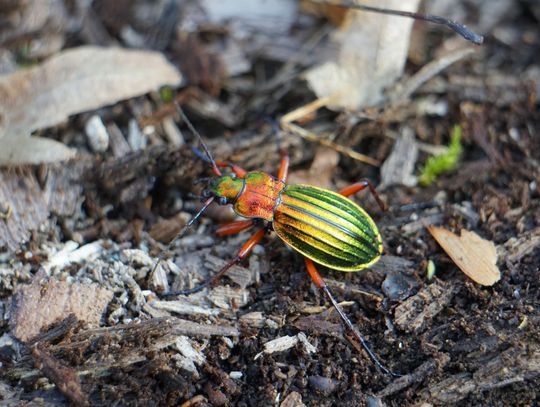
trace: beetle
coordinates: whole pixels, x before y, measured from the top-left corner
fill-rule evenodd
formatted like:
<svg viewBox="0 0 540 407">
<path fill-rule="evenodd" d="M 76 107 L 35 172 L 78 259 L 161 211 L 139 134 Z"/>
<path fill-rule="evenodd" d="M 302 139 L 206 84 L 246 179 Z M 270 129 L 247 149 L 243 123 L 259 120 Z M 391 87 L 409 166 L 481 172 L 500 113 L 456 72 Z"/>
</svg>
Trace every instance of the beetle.
<svg viewBox="0 0 540 407">
<path fill-rule="evenodd" d="M 178 239 L 213 202 L 223 205 L 232 205 L 236 214 L 244 218 L 219 227 L 216 232 L 218 236 L 235 234 L 252 228 L 261 221 L 265 223 L 242 246 L 235 257 L 206 282 L 192 289 L 171 293 L 165 295 L 191 294 L 213 285 L 232 267 L 247 257 L 256 245 L 261 241 L 268 230 L 273 230 L 284 243 L 304 256 L 306 268 L 313 282 L 337 311 L 342 321 L 351 334 L 361 345 L 375 365 L 385 373 L 396 377 L 401 376 L 383 365 L 335 299 L 316 267 L 315 263 L 337 270 L 348 272 L 356 272 L 371 266 L 379 260 L 383 251 L 382 237 L 374 221 L 363 209 L 347 197 L 367 188 L 382 209 L 387 209 L 370 181 L 364 179 L 345 188 L 337 193 L 310 185 L 290 185 L 286 184 L 290 159 L 285 150 L 280 149 L 281 159 L 277 177 L 261 171 L 247 171 L 232 163 L 214 160 L 201 135 L 197 131 L 177 104 L 181 117 L 198 139 L 215 176 L 203 194 L 206 200 L 200 209 L 173 240 Z M 460 24 L 438 16 L 398 11 L 347 3 L 346 7 L 415 18 L 445 25 L 473 43 L 481 44 L 484 38 Z M 221 168 L 230 168 L 232 174 L 224 174 Z M 154 267 L 156 269 L 161 259 L 161 254 Z"/>
<path fill-rule="evenodd" d="M 363 270 L 379 260 L 383 251 L 382 239 L 376 224 L 366 211 L 348 197 L 367 188 L 382 209 L 386 211 L 386 206 L 369 180 L 364 179 L 345 188 L 337 193 L 310 185 L 299 184 L 291 185 L 286 184 L 290 159 L 286 151 L 280 148 L 280 166 L 276 177 L 261 171 L 247 171 L 232 163 L 214 159 L 202 137 L 190 122 L 179 105 L 177 105 L 181 117 L 198 139 L 205 153 L 205 159 L 210 165 L 215 177 L 210 179 L 208 188 L 203 191 L 204 204 L 173 241 L 179 238 L 202 214 L 214 202 L 223 205 L 231 205 L 236 214 L 244 218 L 218 227 L 215 234 L 222 236 L 236 234 L 254 227 L 261 222 L 265 223 L 242 246 L 236 256 L 207 281 L 191 289 L 163 294 L 167 296 L 180 295 L 189 295 L 212 286 L 233 266 L 245 259 L 269 230 L 273 230 L 284 243 L 304 256 L 306 268 L 312 280 L 336 310 L 348 330 L 361 345 L 375 365 L 385 373 L 395 376 L 400 376 L 383 365 L 342 309 L 318 271 L 315 263 L 337 270 L 352 272 Z M 222 168 L 230 168 L 232 174 L 223 174 Z M 153 268 L 155 269 L 161 260 L 161 255 Z"/>
</svg>

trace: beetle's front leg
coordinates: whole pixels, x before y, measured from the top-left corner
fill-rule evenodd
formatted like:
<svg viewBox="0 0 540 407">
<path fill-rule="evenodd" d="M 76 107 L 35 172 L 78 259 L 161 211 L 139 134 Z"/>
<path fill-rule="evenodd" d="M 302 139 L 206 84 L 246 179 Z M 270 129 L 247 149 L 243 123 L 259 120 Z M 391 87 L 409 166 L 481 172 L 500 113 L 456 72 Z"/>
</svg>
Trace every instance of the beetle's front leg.
<svg viewBox="0 0 540 407">
<path fill-rule="evenodd" d="M 280 165 L 278 172 L 277 179 L 285 183 L 286 183 L 288 175 L 288 170 L 290 162 L 290 158 L 288 152 L 282 148 L 279 149 L 279 150 L 281 158 Z"/>
<path fill-rule="evenodd" d="M 257 231 L 241 248 L 235 258 L 223 267 L 213 276 L 202 284 L 199 285 L 191 289 L 164 294 L 167 296 L 182 295 L 189 295 L 197 292 L 207 287 L 211 287 L 215 285 L 231 267 L 237 264 L 248 256 L 253 249 L 255 245 L 259 243 L 265 235 L 267 229 L 266 227 Z"/>
<path fill-rule="evenodd" d="M 383 202 L 372 183 L 368 179 L 363 179 L 358 182 L 346 187 L 339 191 L 339 195 L 340 194 L 347 197 L 368 188 L 370 192 L 377 202 L 380 207 L 383 211 L 387 211 L 387 205 Z"/>
<path fill-rule="evenodd" d="M 247 173 L 248 172 L 244 169 L 230 162 L 226 161 L 218 161 L 220 160 L 216 161 L 216 165 L 221 168 L 224 168 L 229 167 L 238 178 L 244 178 Z"/>
</svg>

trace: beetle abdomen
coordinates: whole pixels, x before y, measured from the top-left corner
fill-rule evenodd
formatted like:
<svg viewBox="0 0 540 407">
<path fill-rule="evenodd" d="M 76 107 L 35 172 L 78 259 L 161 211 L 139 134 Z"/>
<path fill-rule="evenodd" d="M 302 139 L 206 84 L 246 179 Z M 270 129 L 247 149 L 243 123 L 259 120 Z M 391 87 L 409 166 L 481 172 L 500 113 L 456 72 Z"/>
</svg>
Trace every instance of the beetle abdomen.
<svg viewBox="0 0 540 407">
<path fill-rule="evenodd" d="M 378 230 L 373 220 L 362 208 L 347 198 L 337 193 L 308 185 L 289 185 L 281 192 L 281 200 L 274 210 L 273 228 L 282 240 L 300 253 L 318 263 L 333 269 L 345 271 L 357 271 L 369 266 L 378 260 L 382 252 L 382 241 Z"/>
</svg>

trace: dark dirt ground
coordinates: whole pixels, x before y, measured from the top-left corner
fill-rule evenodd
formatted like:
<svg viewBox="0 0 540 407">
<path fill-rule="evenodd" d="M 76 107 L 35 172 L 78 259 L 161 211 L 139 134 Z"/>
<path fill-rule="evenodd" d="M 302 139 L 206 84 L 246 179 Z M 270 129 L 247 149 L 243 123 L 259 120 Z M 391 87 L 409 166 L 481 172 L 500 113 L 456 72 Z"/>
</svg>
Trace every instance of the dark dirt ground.
<svg viewBox="0 0 540 407">
<path fill-rule="evenodd" d="M 391 210 L 382 213 L 367 192 L 353 198 L 373 216 L 384 238 L 385 256 L 374 268 L 356 273 L 321 270 L 338 300 L 386 366 L 405 375 L 397 380 L 379 372 L 366 355 L 352 348 L 338 319 L 310 281 L 300 255 L 288 249 L 271 234 L 240 269 L 234 282 L 226 276 L 219 284 L 237 294 L 204 292 L 185 302 L 209 312 L 175 311 L 150 305 L 164 285 L 151 274 L 152 265 L 165 249 L 164 260 L 174 259 L 178 272 L 167 262 L 165 277 L 175 289 L 220 268 L 220 259 L 230 259 L 250 233 L 219 239 L 213 234 L 217 224 L 232 214 L 212 208 L 182 239 L 167 250 L 165 244 L 200 205 L 201 186 L 193 182 L 212 173 L 190 148 L 196 143 L 189 131 L 183 132 L 188 144 L 176 148 L 162 141 L 121 157 L 88 153 L 82 133 L 87 114 L 75 116 L 65 125 L 41 133 L 45 136 L 68 141 L 84 153 L 82 160 L 49 167 L 46 182 L 57 181 L 63 194 L 76 183 L 85 199 L 70 215 L 51 214 L 46 225 L 32 232 L 30 240 L 2 255 L 0 335 L 11 332 L 9 305 L 19 288 L 44 277 L 40 268 L 52 253 L 46 249 L 73 240 L 83 245 L 103 241 L 98 254 L 90 261 L 70 264 L 49 276 L 60 281 L 97 283 L 114 293 L 99 328 L 90 328 L 72 315 L 26 343 L 0 342 L 0 405 L 63 405 L 88 403 L 95 405 L 276 406 L 431 405 L 538 406 L 540 379 L 540 112 L 537 98 L 540 70 L 540 12 L 534 2 L 518 1 L 514 10 L 496 21 L 478 55 L 455 64 L 421 87 L 406 107 L 337 114 L 323 109 L 314 120 L 303 125 L 316 132 L 338 128 L 333 143 L 352 148 L 384 163 L 396 142 L 387 134 L 400 134 L 404 127 L 412 128 L 418 142 L 445 145 L 454 124 L 462 126 L 464 152 L 457 168 L 428 187 L 388 186 L 379 191 Z M 221 32 L 201 29 L 187 44 L 175 44 L 175 35 L 153 27 L 138 27 L 156 49 L 161 49 L 174 62 L 191 50 L 193 66 L 179 64 L 190 85 L 178 91 L 187 112 L 217 158 L 234 161 L 245 168 L 275 172 L 279 164 L 274 133 L 265 118 L 275 118 L 315 99 L 297 75 L 286 85 L 261 92 L 261 87 L 233 85 L 217 73 L 219 54 L 207 53 L 205 46 Z M 469 229 L 497 245 L 501 280 L 491 287 L 482 287 L 463 275 L 425 229 L 430 222 L 454 231 Z M 163 116 L 174 114 L 173 106 L 148 95 L 98 110 L 101 117 L 126 132 L 129 118 L 158 126 Z M 438 45 L 452 33 L 416 23 L 407 71 L 412 72 L 436 57 Z M 122 2 L 114 15 L 102 1 L 92 4 L 92 21 L 101 23 L 103 44 L 119 39 L 118 27 L 127 22 L 137 27 L 134 3 Z M 336 190 L 365 176 L 378 184 L 381 170 L 341 154 L 330 179 Z M 283 146 L 290 150 L 293 174 L 311 167 L 317 144 L 283 132 Z M 311 354 L 300 341 L 288 350 L 256 357 L 270 340 L 303 332 L 317 351 Z M 235 118 L 219 119 L 230 110 L 222 108 L 214 118 L 202 117 L 199 95 L 234 106 Z M 448 112 L 442 116 L 415 113 L 415 106 L 424 95 L 448 102 Z M 184 334 L 206 359 L 190 369 L 178 341 Z M 253 56 L 253 71 L 262 70 L 270 77 L 280 66 L 279 62 Z M 40 179 L 43 167 L 2 170 L 11 177 Z M 98 40 L 86 31 L 66 33 L 66 47 Z M 125 249 L 141 249 L 152 261 L 127 260 Z M 428 259 L 436 264 L 436 276 L 428 281 L 426 274 Z M 415 174 L 428 156 L 420 151 Z M 17 49 L 16 42 L 2 45 L 7 49 Z M 61 393 L 52 383 L 65 383 Z M 469 25 L 479 16 L 471 11 Z"/>
</svg>

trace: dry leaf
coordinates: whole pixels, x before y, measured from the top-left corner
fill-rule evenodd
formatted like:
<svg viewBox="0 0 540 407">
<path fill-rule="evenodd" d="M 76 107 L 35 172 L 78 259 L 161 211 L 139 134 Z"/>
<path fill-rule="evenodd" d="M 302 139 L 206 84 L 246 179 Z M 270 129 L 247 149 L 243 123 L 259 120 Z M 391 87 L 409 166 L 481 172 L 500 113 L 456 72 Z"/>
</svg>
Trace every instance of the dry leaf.
<svg viewBox="0 0 540 407">
<path fill-rule="evenodd" d="M 461 230 L 461 237 L 443 228 L 430 225 L 428 230 L 443 249 L 459 268 L 469 277 L 474 281 L 482 285 L 491 286 L 500 279 L 500 271 L 496 265 L 497 259 L 497 254 L 495 245 L 490 241 L 483 239 L 475 233 L 465 230 Z"/>
<path fill-rule="evenodd" d="M 312 164 L 308 170 L 299 170 L 291 173 L 288 178 L 288 182 L 291 184 L 305 184 L 312 185 L 327 189 L 332 189 L 332 177 L 339 162 L 339 153 L 333 149 L 326 147 L 319 147 L 316 152 Z"/>
<path fill-rule="evenodd" d="M 76 155 L 76 150 L 68 147 L 61 143 L 51 139 L 32 137 L 23 137 L 18 138 L 10 137 L 0 138 L 0 143 L 2 147 L 0 150 L 0 165 L 4 166 L 24 164 L 35 164 L 50 163 L 67 160 L 72 158 Z"/>
<path fill-rule="evenodd" d="M 364 106 L 374 105 L 382 100 L 384 89 L 393 83 L 402 74 L 407 55 L 409 43 L 409 34 L 413 23 L 412 19 L 354 10 L 350 10 L 341 29 L 335 32 L 332 39 L 338 50 L 338 54 L 332 59 L 310 70 L 306 75 L 306 79 L 318 98 L 331 97 L 332 101 L 328 107 L 338 109 L 344 108 L 353 109 L 358 109 Z M 409 11 L 416 11 L 420 0 L 392 0 L 384 1 L 365 1 L 366 5 Z"/>
<path fill-rule="evenodd" d="M 277 0 L 267 1 L 237 0 L 233 2 L 218 0 L 202 0 L 201 5 L 211 22 L 215 24 L 222 24 L 226 23 L 231 26 L 230 31 L 236 34 L 244 32 L 254 31 L 266 33 L 272 35 L 282 35 L 286 33 L 294 22 L 297 15 L 298 4 L 296 0 Z"/>
<path fill-rule="evenodd" d="M 67 50 L 51 58 L 42 64 L 28 69 L 22 69 L 12 74 L 0 77 L 0 137 L 17 137 L 28 136 L 32 131 L 52 126 L 64 121 L 71 115 L 113 104 L 119 101 L 144 94 L 165 85 L 176 86 L 180 84 L 182 79 L 180 73 L 159 53 L 147 51 L 86 46 Z"/>
</svg>

